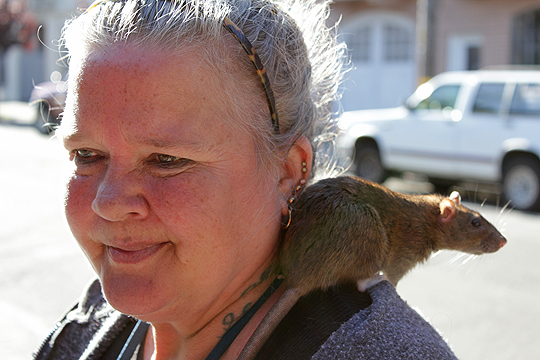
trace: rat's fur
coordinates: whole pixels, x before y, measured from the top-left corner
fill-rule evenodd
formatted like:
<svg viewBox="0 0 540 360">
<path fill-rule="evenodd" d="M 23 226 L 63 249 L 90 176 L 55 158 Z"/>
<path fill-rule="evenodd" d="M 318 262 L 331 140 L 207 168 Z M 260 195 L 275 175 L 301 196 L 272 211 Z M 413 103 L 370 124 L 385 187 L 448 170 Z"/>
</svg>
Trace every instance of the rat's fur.
<svg viewBox="0 0 540 360">
<path fill-rule="evenodd" d="M 306 188 L 294 204 L 292 221 L 281 244 L 275 266 L 276 271 L 285 275 L 288 287 L 299 289 L 302 295 L 317 288 L 327 288 L 342 282 L 354 282 L 373 278 L 380 270 L 394 286 L 410 270 L 417 264 L 426 260 L 433 252 L 443 249 L 457 250 L 474 254 L 480 254 L 496 251 L 507 242 L 496 229 L 478 213 L 460 204 L 459 194 L 447 198 L 441 195 L 408 195 L 392 191 L 380 185 L 355 177 L 341 177 L 322 180 Z"/>
</svg>

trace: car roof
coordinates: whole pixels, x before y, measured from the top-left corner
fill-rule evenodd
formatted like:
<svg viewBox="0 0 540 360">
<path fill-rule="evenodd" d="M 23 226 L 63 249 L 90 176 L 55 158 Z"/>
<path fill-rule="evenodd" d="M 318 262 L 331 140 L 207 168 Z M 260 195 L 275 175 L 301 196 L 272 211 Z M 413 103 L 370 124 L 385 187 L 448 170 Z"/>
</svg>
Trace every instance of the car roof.
<svg viewBox="0 0 540 360">
<path fill-rule="evenodd" d="M 436 75 L 432 80 L 433 82 L 442 83 L 454 82 L 459 83 L 463 82 L 463 81 L 476 78 L 477 82 L 489 82 L 493 81 L 500 82 L 536 82 L 540 83 L 540 70 L 478 70 L 476 71 L 460 71 L 446 72 Z"/>
</svg>

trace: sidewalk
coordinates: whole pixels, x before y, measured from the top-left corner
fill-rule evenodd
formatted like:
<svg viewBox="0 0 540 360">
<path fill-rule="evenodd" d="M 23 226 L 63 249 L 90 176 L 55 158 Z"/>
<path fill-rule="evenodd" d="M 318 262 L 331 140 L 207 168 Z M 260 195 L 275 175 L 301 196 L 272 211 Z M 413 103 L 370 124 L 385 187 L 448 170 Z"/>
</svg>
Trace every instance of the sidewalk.
<svg viewBox="0 0 540 360">
<path fill-rule="evenodd" d="M 9 123 L 21 125 L 31 125 L 35 123 L 37 114 L 37 105 L 31 105 L 27 102 L 19 101 L 5 101 L 0 103 L 0 123 Z"/>
</svg>

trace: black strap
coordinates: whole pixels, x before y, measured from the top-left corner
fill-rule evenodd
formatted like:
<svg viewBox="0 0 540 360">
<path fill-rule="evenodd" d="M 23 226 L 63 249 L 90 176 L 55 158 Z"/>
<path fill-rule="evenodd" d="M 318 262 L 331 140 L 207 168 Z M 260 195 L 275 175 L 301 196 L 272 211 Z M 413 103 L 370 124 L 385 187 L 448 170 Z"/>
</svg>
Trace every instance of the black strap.
<svg viewBox="0 0 540 360">
<path fill-rule="evenodd" d="M 283 279 L 276 278 L 270 286 L 250 309 L 227 331 L 205 360 L 219 360 L 232 343 L 237 336 L 253 316 L 266 301 L 276 290 L 280 286 L 283 281 Z"/>
<path fill-rule="evenodd" d="M 116 360 L 130 360 L 137 347 L 143 340 L 145 336 L 149 326 L 149 324 L 140 320 L 138 320 L 125 343 Z"/>
<path fill-rule="evenodd" d="M 240 332 L 269 297 L 273 294 L 283 281 L 283 279 L 278 279 L 276 278 L 270 286 L 250 309 L 226 332 L 212 351 L 207 357 L 206 360 L 219 360 Z M 149 327 L 148 323 L 138 320 L 125 343 L 116 360 L 130 360 L 134 353 L 137 347 L 143 340 Z"/>
</svg>

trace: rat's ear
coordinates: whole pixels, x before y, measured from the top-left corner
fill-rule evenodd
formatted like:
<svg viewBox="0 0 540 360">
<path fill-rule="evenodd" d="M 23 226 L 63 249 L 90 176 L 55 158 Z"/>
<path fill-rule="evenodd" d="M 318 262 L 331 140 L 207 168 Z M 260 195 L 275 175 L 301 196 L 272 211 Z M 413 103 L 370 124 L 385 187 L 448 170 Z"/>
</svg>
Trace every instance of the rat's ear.
<svg viewBox="0 0 540 360">
<path fill-rule="evenodd" d="M 282 164 L 278 186 L 283 198 L 282 209 L 284 216 L 287 212 L 288 200 L 295 195 L 296 187 L 300 185 L 302 179 L 307 180 L 309 179 L 312 167 L 313 152 L 311 144 L 307 138 L 302 134 L 291 147 Z M 306 172 L 303 172 L 302 168 L 306 168 Z M 303 163 L 307 164 L 304 167 Z"/>
<path fill-rule="evenodd" d="M 446 198 L 441 201 L 439 206 L 440 210 L 440 217 L 441 222 L 446 223 L 450 222 L 451 221 L 456 217 L 457 211 L 456 204 L 453 199 Z"/>
</svg>

